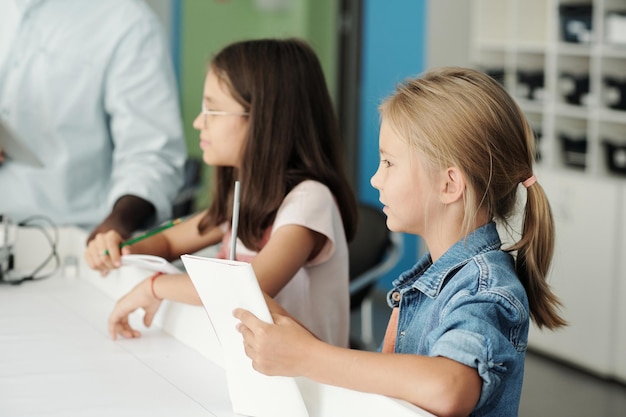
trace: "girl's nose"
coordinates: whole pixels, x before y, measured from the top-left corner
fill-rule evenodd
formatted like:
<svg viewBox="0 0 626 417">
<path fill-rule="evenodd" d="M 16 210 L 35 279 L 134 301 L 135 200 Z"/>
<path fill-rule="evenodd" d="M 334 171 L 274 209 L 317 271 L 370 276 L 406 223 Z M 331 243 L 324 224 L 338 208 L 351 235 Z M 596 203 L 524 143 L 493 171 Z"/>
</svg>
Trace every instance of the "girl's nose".
<svg viewBox="0 0 626 417">
<path fill-rule="evenodd" d="M 202 130 L 204 127 L 204 119 L 202 113 L 199 113 L 197 117 L 194 120 L 192 124 L 195 129 L 198 130 Z"/>
<path fill-rule="evenodd" d="M 370 185 L 371 183 L 372 187 L 378 190 L 380 190 L 380 182 L 379 184 L 380 177 L 379 179 L 380 165 L 379 167 L 370 180 Z"/>
</svg>

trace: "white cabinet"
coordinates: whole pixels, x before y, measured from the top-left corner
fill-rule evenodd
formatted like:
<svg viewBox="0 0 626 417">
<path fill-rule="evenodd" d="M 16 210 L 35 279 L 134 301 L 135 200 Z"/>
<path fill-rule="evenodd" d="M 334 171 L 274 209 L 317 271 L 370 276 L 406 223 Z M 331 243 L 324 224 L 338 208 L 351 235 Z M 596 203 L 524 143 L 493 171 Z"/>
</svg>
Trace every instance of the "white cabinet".
<svg viewBox="0 0 626 417">
<path fill-rule="evenodd" d="M 626 277 L 626 220 L 624 216 L 626 205 L 626 187 L 623 186 L 621 196 L 621 214 L 619 230 L 619 252 L 618 257 L 620 260 L 618 267 L 616 278 L 616 284 L 615 299 L 617 304 L 615 322 L 615 342 L 612 353 L 615 358 L 615 374 L 617 378 L 623 382 L 626 382 Z"/>
<path fill-rule="evenodd" d="M 538 170 L 538 178 L 550 199 L 556 223 L 555 253 L 549 283 L 563 303 L 563 315 L 570 325 L 557 331 L 540 330 L 532 326 L 529 341 L 532 348 L 577 365 L 602 376 L 613 377 L 616 370 L 616 362 L 623 359 L 625 351 L 617 352 L 615 336 L 618 329 L 617 312 L 620 304 L 616 292 L 617 285 L 620 281 L 617 261 L 620 257 L 621 230 L 616 225 L 624 214 L 621 203 L 624 187 L 619 182 L 613 181 L 600 182 L 581 173 L 568 173 L 544 170 Z"/>
<path fill-rule="evenodd" d="M 470 45 L 470 64 L 491 74 L 499 80 L 518 102 L 538 136 L 537 178 L 545 187 L 552 204 L 557 225 L 556 253 L 550 281 L 565 304 L 564 315 L 571 325 L 556 332 L 531 330 L 530 347 L 603 375 L 626 381 L 626 250 L 626 37 L 626 0 L 473 0 Z"/>
</svg>

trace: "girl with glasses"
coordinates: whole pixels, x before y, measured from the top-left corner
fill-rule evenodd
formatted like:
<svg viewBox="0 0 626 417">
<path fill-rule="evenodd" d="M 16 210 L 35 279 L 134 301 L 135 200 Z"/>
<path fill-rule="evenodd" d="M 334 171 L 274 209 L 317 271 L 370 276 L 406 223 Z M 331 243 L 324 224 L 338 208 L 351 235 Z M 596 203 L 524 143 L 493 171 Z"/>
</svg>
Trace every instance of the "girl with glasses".
<svg viewBox="0 0 626 417">
<path fill-rule="evenodd" d="M 235 310 L 246 351 L 256 370 L 269 375 L 303 376 L 324 383 L 401 398 L 439 416 L 517 416 L 520 401 L 530 318 L 540 327 L 557 328 L 566 324 L 558 313 L 559 303 L 546 281 L 554 246 L 554 226 L 547 197 L 533 174 L 534 140 L 531 128 L 516 104 L 499 84 L 486 75 L 466 68 L 437 69 L 402 84 L 380 107 L 381 121 L 379 142 L 380 164 L 370 183 L 379 191 L 389 229 L 421 236 L 429 252 L 395 281 L 387 299 L 393 310 L 380 352 L 366 352 L 331 346 L 314 337 L 271 302 L 275 324 L 261 322 L 247 310 Z M 495 222 L 512 227 L 520 190 L 525 198 L 520 239 L 510 246 L 502 244 Z"/>
<path fill-rule="evenodd" d="M 335 345 L 347 346 L 349 321 L 348 258 L 347 242 L 354 236 L 356 224 L 356 200 L 345 175 L 340 147 L 340 132 L 320 64 L 313 50 L 301 40 L 266 40 L 241 41 L 227 46 L 212 59 L 206 76 L 202 101 L 202 110 L 193 123 L 199 133 L 204 163 L 212 167 L 211 203 L 208 209 L 169 229 L 120 250 L 121 237 L 115 231 L 99 235 L 87 246 L 86 257 L 89 265 L 105 274 L 119 265 L 122 253 L 140 253 L 157 255 L 169 260 L 221 243 L 218 257 L 229 259 L 233 193 L 236 179 L 241 183 L 241 192 L 236 260 L 251 262 L 261 288 L 268 296 L 272 297 L 319 338 Z M 148 278 L 119 300 L 109 318 L 110 336 L 139 337 L 139 332 L 128 324 L 128 315 L 139 307 L 145 310 L 144 323 L 149 326 L 163 299 L 201 305 L 200 300 L 189 277 L 183 273 Z"/>
</svg>

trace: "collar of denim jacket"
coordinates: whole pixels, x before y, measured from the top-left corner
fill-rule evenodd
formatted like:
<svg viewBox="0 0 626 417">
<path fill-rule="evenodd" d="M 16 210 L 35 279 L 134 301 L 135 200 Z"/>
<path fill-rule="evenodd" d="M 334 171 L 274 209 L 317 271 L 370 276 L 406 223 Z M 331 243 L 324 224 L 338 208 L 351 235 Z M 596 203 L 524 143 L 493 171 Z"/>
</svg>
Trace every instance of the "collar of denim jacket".
<svg viewBox="0 0 626 417">
<path fill-rule="evenodd" d="M 401 274 L 399 278 L 393 281 L 393 288 L 390 292 L 397 291 L 403 292 L 413 289 L 418 290 L 431 298 L 435 298 L 441 291 L 447 281 L 473 258 L 478 255 L 495 250 L 500 250 L 502 244 L 495 223 L 491 221 L 475 230 L 463 239 L 457 242 L 442 255 L 437 261 L 433 263 L 429 253 L 425 254 L 411 269 Z"/>
</svg>

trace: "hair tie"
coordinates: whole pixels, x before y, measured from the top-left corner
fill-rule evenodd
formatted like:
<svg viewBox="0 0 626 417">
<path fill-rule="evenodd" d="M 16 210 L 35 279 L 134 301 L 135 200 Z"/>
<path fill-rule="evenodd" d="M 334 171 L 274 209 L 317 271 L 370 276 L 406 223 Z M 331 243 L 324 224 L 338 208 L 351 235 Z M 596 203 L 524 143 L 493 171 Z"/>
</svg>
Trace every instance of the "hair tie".
<svg viewBox="0 0 626 417">
<path fill-rule="evenodd" d="M 154 289 L 154 282 L 156 279 L 158 277 L 162 275 L 163 275 L 163 273 L 159 271 L 157 272 L 149 278 L 150 280 L 150 286 L 151 292 L 154 298 L 162 302 L 163 298 L 157 296 L 157 295 Z"/>
<path fill-rule="evenodd" d="M 536 180 L 536 179 L 535 175 L 532 175 L 521 183 L 526 188 L 528 188 L 534 184 L 535 184 Z"/>
</svg>

